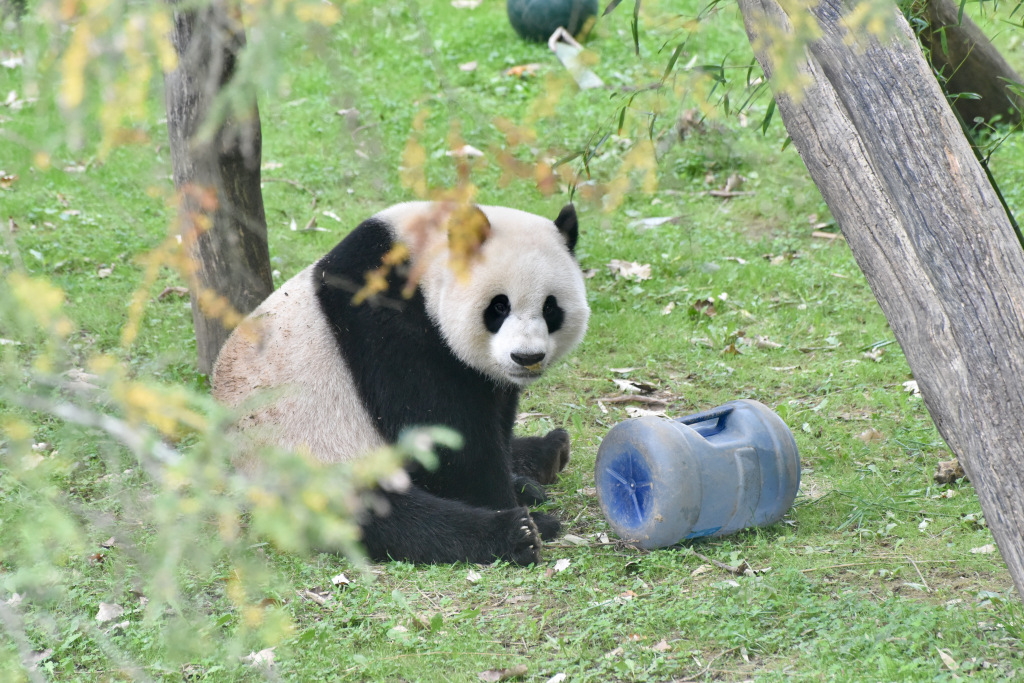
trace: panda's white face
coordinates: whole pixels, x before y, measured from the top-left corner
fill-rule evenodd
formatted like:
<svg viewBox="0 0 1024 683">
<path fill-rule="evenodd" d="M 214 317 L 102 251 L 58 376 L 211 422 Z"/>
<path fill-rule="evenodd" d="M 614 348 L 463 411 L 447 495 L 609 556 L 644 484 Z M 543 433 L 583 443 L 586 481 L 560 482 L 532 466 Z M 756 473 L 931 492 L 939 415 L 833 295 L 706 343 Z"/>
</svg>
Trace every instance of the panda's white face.
<svg viewBox="0 0 1024 683">
<path fill-rule="evenodd" d="M 480 261 L 475 263 L 467 277 L 459 277 L 447 267 L 430 267 L 423 280 L 428 310 L 452 350 L 463 362 L 499 382 L 525 387 L 578 344 L 584 336 L 589 316 L 583 277 L 579 266 L 553 222 L 528 213 L 504 208 L 483 206 L 491 227 L 490 235 L 483 247 Z"/>
</svg>

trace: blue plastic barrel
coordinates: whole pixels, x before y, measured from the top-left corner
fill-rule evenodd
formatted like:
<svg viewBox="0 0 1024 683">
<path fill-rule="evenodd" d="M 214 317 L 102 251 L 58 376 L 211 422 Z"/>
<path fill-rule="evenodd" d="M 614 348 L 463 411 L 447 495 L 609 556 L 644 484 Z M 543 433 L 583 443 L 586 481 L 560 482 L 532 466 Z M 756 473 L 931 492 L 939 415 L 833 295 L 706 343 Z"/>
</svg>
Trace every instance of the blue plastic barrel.
<svg viewBox="0 0 1024 683">
<path fill-rule="evenodd" d="M 769 407 L 752 400 L 736 400 L 715 409 L 674 420 L 658 417 L 643 417 L 622 422 L 611 429 L 599 448 L 596 466 L 596 486 L 602 511 L 617 535 L 644 549 L 671 546 L 684 539 L 726 535 L 747 527 L 771 525 L 781 519 L 794 502 L 800 483 L 800 465 L 795 439 L 785 423 Z"/>
</svg>

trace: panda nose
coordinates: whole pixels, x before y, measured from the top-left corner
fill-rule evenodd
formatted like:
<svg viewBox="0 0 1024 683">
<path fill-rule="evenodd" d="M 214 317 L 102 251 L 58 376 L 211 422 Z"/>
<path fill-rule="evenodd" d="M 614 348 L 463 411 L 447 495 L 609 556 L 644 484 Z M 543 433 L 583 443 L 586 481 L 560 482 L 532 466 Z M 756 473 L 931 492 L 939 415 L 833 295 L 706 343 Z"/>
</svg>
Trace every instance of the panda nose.
<svg viewBox="0 0 1024 683">
<path fill-rule="evenodd" d="M 542 353 L 525 354 L 513 353 L 510 354 L 513 361 L 522 366 L 527 367 L 536 365 L 544 359 L 546 353 L 540 352 Z"/>
</svg>

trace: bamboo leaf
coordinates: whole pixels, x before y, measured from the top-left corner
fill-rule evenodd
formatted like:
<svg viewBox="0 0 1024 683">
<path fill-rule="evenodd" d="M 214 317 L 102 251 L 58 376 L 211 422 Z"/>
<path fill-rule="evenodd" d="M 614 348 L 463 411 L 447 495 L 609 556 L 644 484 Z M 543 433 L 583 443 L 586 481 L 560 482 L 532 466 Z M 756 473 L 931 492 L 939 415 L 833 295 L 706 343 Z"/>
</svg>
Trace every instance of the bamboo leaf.
<svg viewBox="0 0 1024 683">
<path fill-rule="evenodd" d="M 761 126 L 763 136 L 766 132 L 769 126 L 775 110 L 776 104 L 774 97 L 770 102 L 766 113 Z"/>
</svg>

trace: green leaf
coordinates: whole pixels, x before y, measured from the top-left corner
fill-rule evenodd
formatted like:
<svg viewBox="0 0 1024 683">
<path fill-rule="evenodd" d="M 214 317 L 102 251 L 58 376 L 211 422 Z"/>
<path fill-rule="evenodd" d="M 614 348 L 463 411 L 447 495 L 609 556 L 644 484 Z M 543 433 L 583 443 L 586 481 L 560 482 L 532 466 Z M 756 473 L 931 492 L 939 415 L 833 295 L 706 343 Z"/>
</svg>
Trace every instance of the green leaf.
<svg viewBox="0 0 1024 683">
<path fill-rule="evenodd" d="M 761 125 L 762 134 L 765 135 L 768 128 L 772 119 L 775 110 L 776 104 L 774 97 L 770 102 L 768 106 L 767 111 Z"/>
<path fill-rule="evenodd" d="M 606 16 L 616 8 L 623 0 L 611 0 L 603 12 L 602 16 Z"/>
<path fill-rule="evenodd" d="M 662 81 L 666 80 L 673 69 L 686 44 L 685 40 L 677 46 L 673 52 L 666 67 L 665 71 L 662 77 Z"/>
</svg>

